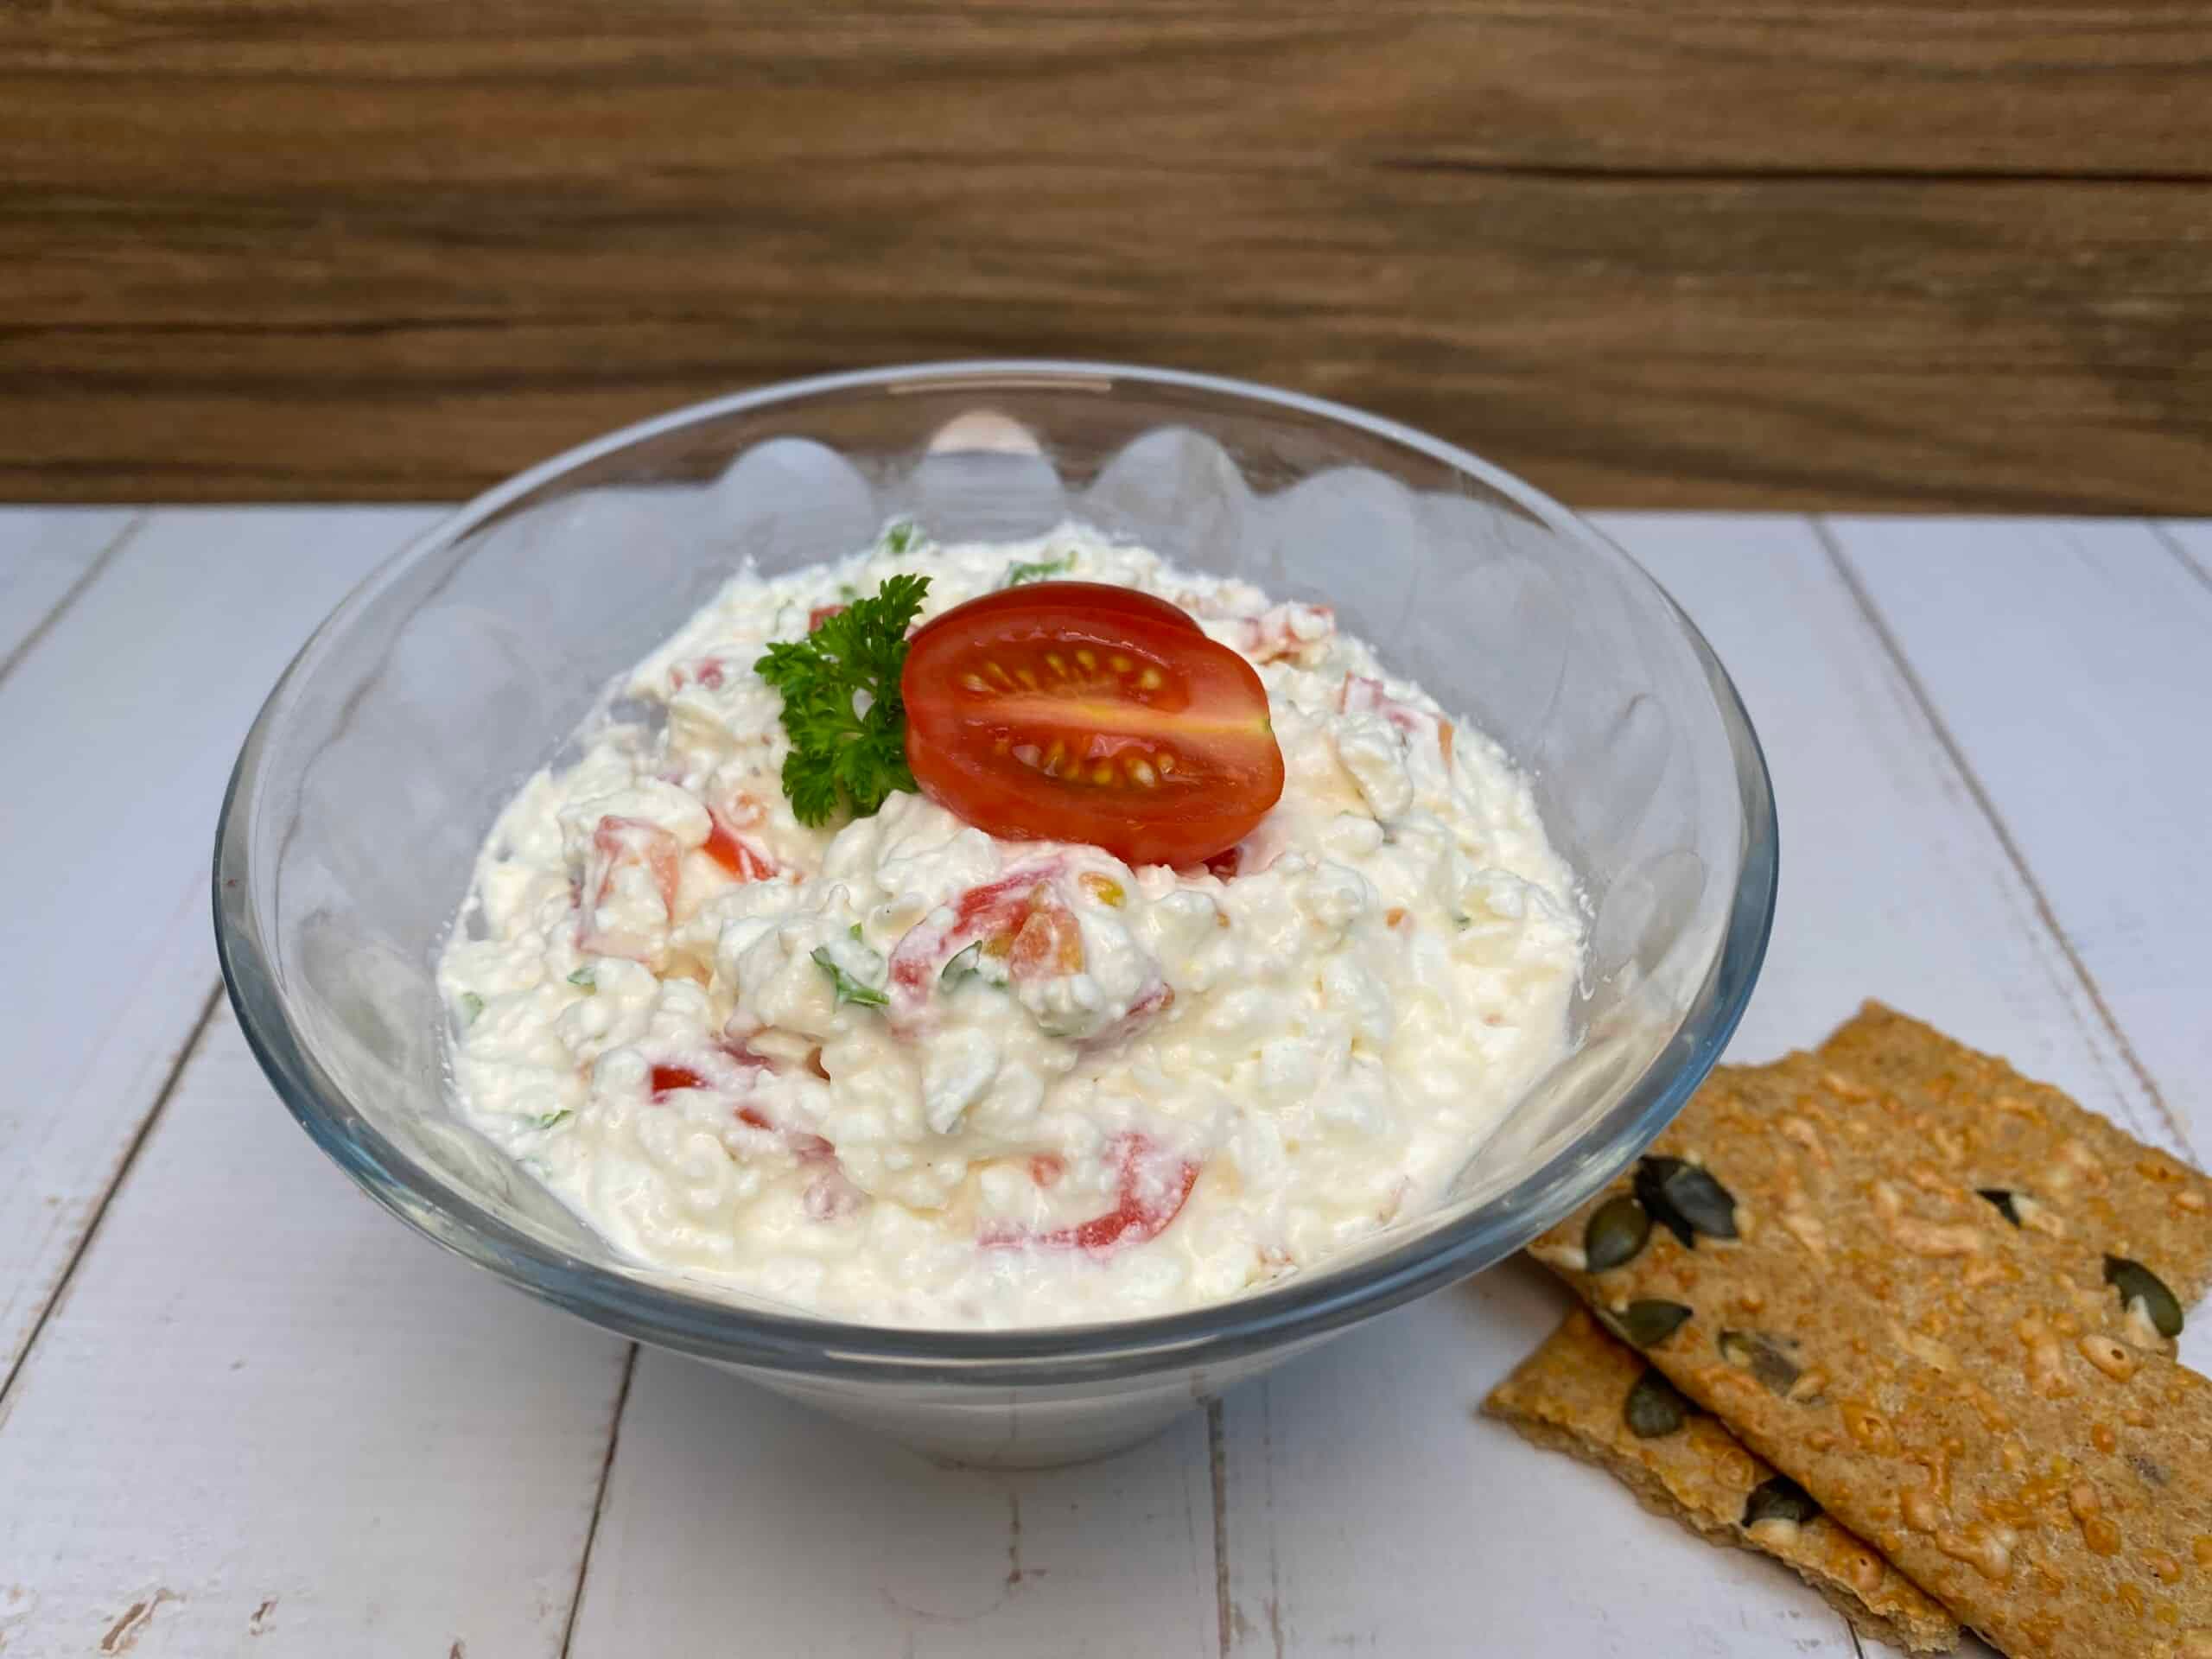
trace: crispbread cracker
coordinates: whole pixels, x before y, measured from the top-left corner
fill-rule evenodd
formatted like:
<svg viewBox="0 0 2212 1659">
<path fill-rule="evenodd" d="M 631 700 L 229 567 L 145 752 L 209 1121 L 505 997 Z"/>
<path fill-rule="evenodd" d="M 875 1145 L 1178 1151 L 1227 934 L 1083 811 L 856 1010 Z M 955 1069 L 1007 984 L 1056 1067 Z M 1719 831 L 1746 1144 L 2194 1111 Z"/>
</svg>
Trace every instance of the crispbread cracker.
<svg viewBox="0 0 2212 1659">
<path fill-rule="evenodd" d="M 1486 1401 L 1484 1408 L 1534 1441 L 1602 1467 L 1628 1485 L 1647 1508 L 1675 1519 L 1711 1541 L 1765 1553 L 1791 1567 L 1864 1633 L 1911 1653 L 1946 1653 L 1956 1645 L 1960 1630 L 1950 1615 L 1869 1547 L 1824 1515 L 1802 1523 L 1769 1519 L 1749 1529 L 1741 1524 L 1749 1495 L 1775 1472 L 1745 1450 L 1715 1417 L 1694 1414 L 1674 1432 L 1649 1439 L 1632 1433 L 1624 1416 L 1624 1403 L 1646 1368 L 1637 1351 L 1605 1333 L 1586 1311 L 1577 1309 Z"/>
<path fill-rule="evenodd" d="M 1833 1055 L 1796 1055 L 1771 1067 L 1718 1071 L 1654 1150 L 1703 1168 L 1733 1198 L 1736 1240 L 1698 1232 L 1692 1249 L 1659 1225 L 1631 1259 L 1598 1274 L 1586 1271 L 1580 1216 L 1531 1247 L 1593 1304 L 1649 1336 L 1668 1325 L 1648 1303 L 1686 1306 L 1688 1318 L 1654 1338 L 1645 1357 L 1860 1536 L 2016 1659 L 2212 1659 L 2212 1384 L 2178 1365 L 2102 1277 L 2104 1254 L 2136 1249 L 2184 1297 L 2202 1283 L 2206 1249 L 2184 1198 L 2206 1184 L 2167 1158 L 2057 1112 L 2055 1090 L 2024 1095 L 2010 1071 L 1953 1061 L 1947 1086 L 1877 1063 L 1878 1046 L 1852 1040 Z M 2016 1180 L 2056 1209 L 2066 1228 L 2056 1236 L 2012 1224 L 1975 1189 Z M 2017 1147 L 2041 1152 L 2040 1170 L 2012 1166 Z M 2076 1179 L 2050 1183 L 2051 1159 L 2063 1159 Z"/>
<path fill-rule="evenodd" d="M 1925 1161 L 1971 1188 L 2011 1192 L 2022 1224 L 2050 1241 L 2050 1255 L 2079 1283 L 2101 1289 L 2106 1254 L 2141 1262 L 2164 1281 L 2185 1306 L 2212 1288 L 2212 1180 L 2158 1148 L 2141 1144 L 2104 1117 L 2081 1107 L 2056 1088 L 2024 1077 L 2002 1059 L 1966 1047 L 1922 1022 L 1870 1001 L 1817 1051 L 1836 1092 L 1871 1088 L 1892 1123 L 1925 1147 Z M 1948 1156 L 1955 1140 L 1964 1155 Z"/>
</svg>

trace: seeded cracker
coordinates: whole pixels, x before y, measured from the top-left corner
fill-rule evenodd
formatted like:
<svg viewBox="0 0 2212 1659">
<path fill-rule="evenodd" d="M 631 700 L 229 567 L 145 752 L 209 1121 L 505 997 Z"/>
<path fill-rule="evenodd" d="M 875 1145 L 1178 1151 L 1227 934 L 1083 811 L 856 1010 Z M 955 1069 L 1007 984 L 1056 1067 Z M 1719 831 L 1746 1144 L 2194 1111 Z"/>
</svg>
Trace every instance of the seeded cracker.
<svg viewBox="0 0 2212 1659">
<path fill-rule="evenodd" d="M 2024 1077 L 2001 1059 L 1967 1048 L 1921 1022 L 1872 1001 L 1824 1043 L 1818 1055 L 1839 1077 L 1827 1081 L 1840 1093 L 1854 1084 L 1898 1103 L 1903 1122 L 1947 1174 L 1956 1173 L 2010 1219 L 2049 1240 L 2049 1255 L 2079 1286 L 2118 1302 L 2106 1258 L 2139 1262 L 2185 1307 L 2212 1287 L 2212 1181 L 2162 1151 L 2144 1146 L 2100 1115 L 2083 1109 L 2055 1088 Z M 1964 1157 L 1951 1160 L 1954 1141 Z"/>
<path fill-rule="evenodd" d="M 1646 1507 L 1681 1522 L 1710 1541 L 1764 1552 L 1790 1567 L 1865 1634 L 1912 1653 L 1941 1653 L 1955 1647 L 1960 1630 L 1948 1614 L 1866 1544 L 1822 1514 L 1800 1520 L 1776 1498 L 1775 1471 L 1750 1454 L 1714 1417 L 1692 1408 L 1630 1348 L 1604 1332 L 1586 1312 L 1578 1309 L 1487 1400 L 1484 1408 L 1537 1444 L 1564 1452 L 1605 1470 L 1627 1484 Z"/>
<path fill-rule="evenodd" d="M 1888 1072 L 1867 1058 L 1873 1027 L 1853 1022 L 1834 1054 L 1795 1056 L 1770 1068 L 1719 1071 L 1631 1178 L 1616 1185 L 1660 1211 L 1637 1253 L 1599 1273 L 1586 1272 L 1585 1220 L 1578 1217 L 1533 1246 L 1676 1384 L 2013 1659 L 2212 1659 L 2212 1384 L 2172 1362 L 2165 1320 L 2202 1285 L 2212 1250 L 2202 1203 L 2212 1185 L 2009 1071 L 1906 1021 L 1894 1027 L 1922 1058 Z M 2030 1210 L 1982 1196 L 1983 1190 L 2033 1194 Z M 2048 1210 L 2058 1230 L 2028 1224 Z"/>
</svg>

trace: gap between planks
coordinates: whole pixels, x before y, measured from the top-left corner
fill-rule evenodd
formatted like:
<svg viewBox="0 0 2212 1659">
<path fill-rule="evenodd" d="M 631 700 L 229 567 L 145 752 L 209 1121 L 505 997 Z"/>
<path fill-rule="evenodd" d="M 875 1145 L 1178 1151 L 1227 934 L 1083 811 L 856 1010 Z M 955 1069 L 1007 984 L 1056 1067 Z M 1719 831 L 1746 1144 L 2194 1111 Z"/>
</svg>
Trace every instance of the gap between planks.
<svg viewBox="0 0 2212 1659">
<path fill-rule="evenodd" d="M 1221 1659 L 1228 1659 L 1234 1639 L 1234 1618 L 1227 1537 L 1228 1485 L 1227 1450 L 1223 1408 L 1218 1398 L 1209 1400 L 1205 1405 L 1206 1433 L 1212 1514 L 1211 1537 L 1213 1548 L 1218 1650 Z"/>
<path fill-rule="evenodd" d="M 599 1534 L 620 1446 L 621 1428 L 639 1356 L 639 1345 L 633 1341 L 628 1344 L 615 1401 L 609 1416 L 607 1437 L 592 1511 L 579 1559 L 570 1604 L 563 1625 L 559 1659 L 569 1659 L 586 1590 L 594 1546 Z"/>
<path fill-rule="evenodd" d="M 0 1426 L 6 1421 L 9 1398 L 19 1377 L 24 1373 L 49 1321 L 65 1300 L 79 1265 L 85 1260 L 113 1202 L 128 1179 L 158 1119 L 184 1077 L 200 1046 L 222 999 L 223 985 L 219 980 L 207 992 L 199 1013 L 178 1049 L 149 1108 L 136 1129 L 113 1175 L 99 1195 L 85 1227 L 0 1386 Z"/>
<path fill-rule="evenodd" d="M 151 520 L 150 513 L 142 511 L 133 514 L 106 543 L 38 621 L 0 660 L 0 685 L 3 685 L 20 664 L 44 640 L 81 597 Z"/>
<path fill-rule="evenodd" d="M 2198 1155 L 2190 1132 L 2140 1058 L 2096 979 L 2061 921 L 2019 843 L 1933 699 L 1931 695 L 1825 517 L 1815 514 L 1808 522 L 1860 613 L 1903 681 L 1924 722 L 1987 823 L 2027 893 L 2037 917 L 2078 980 L 2112 1043 L 2179 1147 Z"/>
<path fill-rule="evenodd" d="M 2212 570 L 2199 560 L 2169 524 L 2157 520 L 2145 520 L 2145 524 L 2154 537 L 2173 555 L 2187 573 L 2201 584 L 2212 591 Z"/>
</svg>

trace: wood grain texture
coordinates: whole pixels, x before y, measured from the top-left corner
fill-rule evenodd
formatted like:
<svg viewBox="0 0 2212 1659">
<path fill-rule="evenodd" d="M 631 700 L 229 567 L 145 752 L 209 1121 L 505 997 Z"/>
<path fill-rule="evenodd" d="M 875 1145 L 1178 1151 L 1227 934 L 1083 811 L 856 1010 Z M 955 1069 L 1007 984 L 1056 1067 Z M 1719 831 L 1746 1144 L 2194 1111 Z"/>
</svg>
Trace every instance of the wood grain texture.
<svg viewBox="0 0 2212 1659">
<path fill-rule="evenodd" d="M 1375 407 L 1469 443 L 1579 503 L 1992 506 L 2190 512 L 2212 501 L 2212 30 L 2196 6 L 1766 2 L 1656 12 L 1618 0 L 1229 5 L 919 4 L 864 10 L 662 0 L 613 10 L 572 1 L 62 3 L 0 10 L 0 495 L 27 499 L 454 496 L 612 424 L 715 392 L 815 370 L 956 355 L 1062 353 L 1245 373 Z"/>
</svg>

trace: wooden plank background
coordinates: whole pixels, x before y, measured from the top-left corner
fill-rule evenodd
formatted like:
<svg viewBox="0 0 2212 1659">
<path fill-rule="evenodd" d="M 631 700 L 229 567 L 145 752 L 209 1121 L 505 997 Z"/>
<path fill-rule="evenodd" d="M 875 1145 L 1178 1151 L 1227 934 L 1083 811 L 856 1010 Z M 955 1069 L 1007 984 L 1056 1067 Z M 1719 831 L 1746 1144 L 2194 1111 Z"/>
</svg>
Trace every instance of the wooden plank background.
<svg viewBox="0 0 2212 1659">
<path fill-rule="evenodd" d="M 859 9 L 697 0 L 8 0 L 0 6 L 0 499 L 95 500 L 453 497 L 610 425 L 728 389 L 834 367 L 979 353 L 1132 359 L 1246 374 L 1370 405 L 1467 442 L 1580 504 L 2212 511 L 2212 10 L 2199 3 L 1771 0 L 1680 7 L 1630 0 L 1364 0 L 1362 4 L 956 2 Z"/>
</svg>

